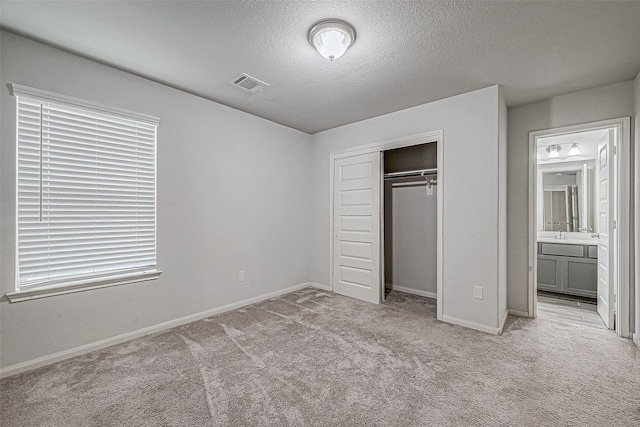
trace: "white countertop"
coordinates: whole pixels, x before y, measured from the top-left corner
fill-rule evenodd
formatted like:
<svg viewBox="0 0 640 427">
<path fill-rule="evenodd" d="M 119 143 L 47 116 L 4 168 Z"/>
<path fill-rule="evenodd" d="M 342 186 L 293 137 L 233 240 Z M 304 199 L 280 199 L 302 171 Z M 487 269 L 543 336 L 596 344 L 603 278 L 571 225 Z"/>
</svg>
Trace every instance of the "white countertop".
<svg viewBox="0 0 640 427">
<path fill-rule="evenodd" d="M 536 242 L 545 243 L 561 244 L 580 245 L 587 245 L 596 246 L 598 243 L 598 239 L 565 239 L 547 238 L 543 238 L 539 237 Z"/>
</svg>

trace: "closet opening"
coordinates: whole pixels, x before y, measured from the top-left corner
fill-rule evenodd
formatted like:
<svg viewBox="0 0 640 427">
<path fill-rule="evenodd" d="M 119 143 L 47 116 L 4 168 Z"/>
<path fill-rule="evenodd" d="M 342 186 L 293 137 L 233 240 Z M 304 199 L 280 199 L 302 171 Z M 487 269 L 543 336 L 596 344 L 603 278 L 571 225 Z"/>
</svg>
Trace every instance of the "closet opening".
<svg viewBox="0 0 640 427">
<path fill-rule="evenodd" d="M 408 294 L 433 299 L 434 315 L 437 292 L 437 218 L 438 182 L 437 141 L 412 146 L 382 151 L 383 172 L 383 252 L 384 284 L 383 301 L 387 298 L 394 300 L 408 298 Z"/>
<path fill-rule="evenodd" d="M 443 169 L 444 161 L 442 129 L 356 147 L 331 153 L 330 214 L 330 291 L 376 304 L 385 303 L 388 283 L 390 298 L 401 294 L 405 298 L 431 298 L 437 319 L 442 320 L 444 301 L 443 276 L 443 220 L 445 187 Z"/>
</svg>

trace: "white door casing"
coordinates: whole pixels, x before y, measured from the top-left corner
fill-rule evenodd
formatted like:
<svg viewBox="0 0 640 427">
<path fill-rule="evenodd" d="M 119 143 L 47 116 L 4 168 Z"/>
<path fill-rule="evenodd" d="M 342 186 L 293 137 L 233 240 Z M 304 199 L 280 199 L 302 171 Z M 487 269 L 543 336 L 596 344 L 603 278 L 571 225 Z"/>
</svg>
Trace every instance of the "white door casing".
<svg viewBox="0 0 640 427">
<path fill-rule="evenodd" d="M 597 162 L 598 174 L 598 230 L 599 234 L 598 251 L 598 274 L 597 297 L 597 311 L 609 329 L 614 329 L 614 288 L 615 284 L 614 275 L 614 238 L 615 234 L 613 214 L 615 213 L 615 190 L 614 181 L 611 177 L 613 171 L 615 142 L 614 137 L 614 131 L 610 129 L 607 141 L 598 147 L 598 158 Z"/>
<path fill-rule="evenodd" d="M 334 239 L 333 258 L 333 292 L 374 303 L 380 303 L 381 297 L 380 215 L 381 171 L 381 152 L 375 152 L 334 159 L 333 218 L 333 235 Z"/>
</svg>

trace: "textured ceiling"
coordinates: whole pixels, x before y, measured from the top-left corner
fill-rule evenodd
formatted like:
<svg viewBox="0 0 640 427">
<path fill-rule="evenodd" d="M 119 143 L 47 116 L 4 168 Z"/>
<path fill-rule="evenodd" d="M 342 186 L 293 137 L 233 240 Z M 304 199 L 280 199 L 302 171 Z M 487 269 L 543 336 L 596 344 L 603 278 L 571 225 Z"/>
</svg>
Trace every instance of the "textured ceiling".
<svg viewBox="0 0 640 427">
<path fill-rule="evenodd" d="M 140 75 L 312 134 L 323 130 L 499 83 L 504 85 L 508 105 L 517 105 L 572 91 L 632 79 L 640 69 L 640 2 L 506 2 L 346 1 L 184 2 L 122 1 L 116 2 L 2 1 L 2 27 Z M 321 57 L 307 42 L 306 33 L 312 24 L 325 17 L 348 20 L 357 30 L 357 41 L 345 55 L 332 63 Z M 250 94 L 228 84 L 229 80 L 243 71 L 272 85 L 262 93 Z"/>
</svg>

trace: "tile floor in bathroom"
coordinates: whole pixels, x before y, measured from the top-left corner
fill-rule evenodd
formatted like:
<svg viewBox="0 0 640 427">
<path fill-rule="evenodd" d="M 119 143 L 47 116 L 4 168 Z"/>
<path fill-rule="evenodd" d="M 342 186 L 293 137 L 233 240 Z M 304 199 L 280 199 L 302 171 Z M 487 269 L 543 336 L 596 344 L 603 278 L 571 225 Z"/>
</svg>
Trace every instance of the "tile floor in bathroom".
<svg viewBox="0 0 640 427">
<path fill-rule="evenodd" d="M 595 302 L 587 299 L 567 297 L 545 292 L 546 293 L 539 292 L 537 308 L 539 318 L 563 321 L 569 323 L 602 329 L 607 329 L 604 323 L 597 312 L 597 307 Z"/>
</svg>

